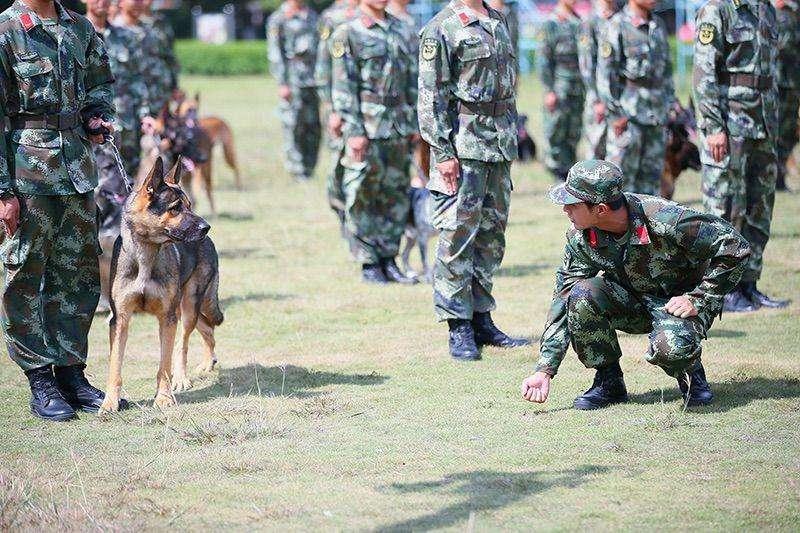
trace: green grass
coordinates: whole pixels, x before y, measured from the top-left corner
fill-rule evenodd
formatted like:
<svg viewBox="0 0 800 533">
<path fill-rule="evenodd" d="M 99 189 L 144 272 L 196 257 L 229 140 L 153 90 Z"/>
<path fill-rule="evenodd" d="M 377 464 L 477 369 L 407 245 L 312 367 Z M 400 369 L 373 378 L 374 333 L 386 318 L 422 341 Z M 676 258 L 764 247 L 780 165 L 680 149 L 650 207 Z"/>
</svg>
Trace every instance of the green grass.
<svg viewBox="0 0 800 533">
<path fill-rule="evenodd" d="M 590 384 L 592 376 L 570 351 L 545 406 L 522 402 L 518 384 L 533 369 L 534 349 L 486 350 L 482 362 L 456 365 L 447 356 L 446 327 L 434 322 L 429 286 L 375 288 L 360 284 L 357 266 L 349 260 L 325 198 L 322 176 L 329 165 L 327 152 L 315 182 L 293 184 L 282 167 L 274 84 L 265 78 L 187 78 L 186 89 L 202 93 L 203 112 L 224 116 L 233 126 L 247 187 L 244 193 L 233 191 L 231 173 L 217 165 L 219 217 L 212 220 L 212 235 L 221 254 L 221 295 L 227 320 L 217 331 L 220 371 L 209 377 L 195 379 L 195 388 L 177 396 L 179 406 L 162 412 L 151 407 L 158 353 L 156 321 L 144 315 L 134 320 L 124 372 L 124 392 L 140 406 L 105 420 L 87 414 L 72 424 L 45 424 L 28 416 L 26 379 L 7 358 L 0 368 L 0 529 L 243 529 L 520 530 L 610 529 L 797 530 L 800 513 L 800 348 L 800 222 L 800 195 L 779 194 L 761 288 L 795 299 L 790 309 L 726 316 L 712 328 L 703 355 L 717 401 L 712 407 L 683 411 L 674 381 L 644 361 L 645 336 L 620 335 L 631 402 L 593 413 L 571 410 L 572 398 Z M 538 164 L 516 165 L 506 258 L 496 280 L 497 322 L 509 332 L 540 336 L 563 243 L 566 220 L 543 196 L 551 181 Z M 105 320 L 98 318 L 91 336 L 89 370 L 98 384 L 105 381 L 108 346 Z M 522 82 L 521 109 L 532 116 L 533 131 L 538 131 L 540 94 L 534 81 Z M 689 174 L 678 182 L 678 199 L 699 207 L 699 177 Z M 200 341 L 195 335 L 189 364 L 200 361 Z"/>
</svg>

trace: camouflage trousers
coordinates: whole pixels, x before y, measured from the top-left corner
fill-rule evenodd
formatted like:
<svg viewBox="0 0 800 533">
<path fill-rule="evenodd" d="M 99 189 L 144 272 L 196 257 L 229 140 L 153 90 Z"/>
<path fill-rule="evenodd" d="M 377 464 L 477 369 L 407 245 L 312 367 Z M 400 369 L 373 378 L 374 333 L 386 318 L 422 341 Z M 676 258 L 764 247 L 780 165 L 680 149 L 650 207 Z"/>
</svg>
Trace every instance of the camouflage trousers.
<svg viewBox="0 0 800 533">
<path fill-rule="evenodd" d="M 344 156 L 344 143 L 342 139 L 335 139 L 331 138 L 329 141 L 329 146 L 332 152 L 333 161 L 331 170 L 326 184 L 326 188 L 329 205 L 332 209 L 338 213 L 344 211 L 344 194 L 342 185 L 344 173 L 344 168 L 342 165 L 342 159 Z"/>
<path fill-rule="evenodd" d="M 707 150 L 705 140 L 702 140 L 701 160 L 703 164 L 702 169 L 702 185 L 703 201 L 705 210 L 730 222 L 747 240 L 752 249 L 741 282 L 753 282 L 758 280 L 762 271 L 764 250 L 769 239 L 777 175 L 777 159 L 772 139 L 750 139 L 738 137 L 729 137 L 728 155 L 720 163 L 713 161 Z"/>
<path fill-rule="evenodd" d="M 457 194 L 451 196 L 431 189 L 433 204 L 432 225 L 440 231 L 433 274 L 433 285 L 435 313 L 438 320 L 457 319 L 472 319 L 473 313 L 492 311 L 496 306 L 492 296 L 493 278 L 502 261 L 505 250 L 505 231 L 508 217 L 511 189 L 510 162 L 488 162 L 460 159 L 461 172 Z M 432 182 L 437 179 L 437 170 L 432 167 Z"/>
<path fill-rule="evenodd" d="M 776 147 L 778 162 L 778 176 L 785 180 L 786 172 L 786 163 L 794 148 L 800 139 L 798 137 L 798 109 L 800 105 L 800 90 L 784 88 L 779 88 L 779 125 L 777 134 Z"/>
<path fill-rule="evenodd" d="M 319 100 L 315 87 L 306 88 L 293 88 L 291 97 L 288 101 L 281 99 L 279 105 L 279 109 L 283 130 L 286 156 L 285 165 L 288 172 L 296 178 L 303 179 L 312 177 L 317 161 L 321 137 L 321 129 L 319 113 Z"/>
<path fill-rule="evenodd" d="M 381 258 L 392 258 L 397 256 L 401 239 L 409 212 L 409 202 L 407 190 L 409 184 L 408 169 L 408 141 L 404 138 L 370 139 L 365 160 L 357 163 L 347 152 L 342 159 L 343 173 L 343 188 L 345 200 L 345 227 L 352 239 L 354 258 L 362 264 L 377 264 Z"/>
<path fill-rule="evenodd" d="M 19 230 L 2 245 L 2 258 L 5 268 L 5 284 L 2 301 L 2 320 L 5 339 L 10 357 L 25 371 L 47 365 L 66 366 L 84 363 L 87 356 L 88 342 L 87 338 L 99 297 L 100 287 L 98 257 L 100 251 L 97 236 L 96 208 L 92 191 L 87 193 L 61 196 L 21 196 L 21 216 Z"/>
<path fill-rule="evenodd" d="M 587 100 L 584 111 L 583 120 L 584 136 L 587 142 L 587 150 L 586 159 L 597 159 L 604 160 L 606 157 L 607 127 L 607 121 L 603 120 L 598 123 L 595 119 L 593 103 Z"/>
<path fill-rule="evenodd" d="M 666 151 L 666 128 L 662 126 L 650 126 L 642 125 L 629 121 L 626 130 L 620 135 L 616 135 L 609 123 L 606 147 L 606 159 L 620 166 L 626 181 L 624 188 L 625 192 L 653 195 L 658 195 L 660 181 L 664 166 Z"/>
<path fill-rule="evenodd" d="M 581 137 L 582 121 L 582 111 L 584 103 L 584 94 L 577 95 L 560 95 L 556 109 L 552 111 L 544 110 L 544 134 L 546 142 L 545 165 L 555 176 L 564 175 L 577 160 L 576 150 Z"/>
<path fill-rule="evenodd" d="M 669 314 L 663 308 L 669 298 L 640 297 L 614 281 L 599 276 L 579 281 L 571 290 L 568 299 L 567 321 L 573 348 L 584 365 L 589 368 L 603 367 L 618 361 L 622 355 L 617 336 L 616 330 L 634 334 L 649 333 L 649 348 L 645 359 L 650 363 L 659 366 L 668 374 L 675 377 L 690 369 L 699 361 L 701 354 L 701 342 L 713 320 L 713 316 L 703 315 L 682 319 Z"/>
</svg>

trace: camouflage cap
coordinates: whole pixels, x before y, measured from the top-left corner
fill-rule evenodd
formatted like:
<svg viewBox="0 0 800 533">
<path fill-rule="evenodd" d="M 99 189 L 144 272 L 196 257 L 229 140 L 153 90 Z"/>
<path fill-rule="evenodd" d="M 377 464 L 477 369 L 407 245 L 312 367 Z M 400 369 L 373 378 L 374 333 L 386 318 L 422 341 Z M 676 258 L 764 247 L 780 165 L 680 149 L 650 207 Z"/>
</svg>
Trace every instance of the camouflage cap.
<svg viewBox="0 0 800 533">
<path fill-rule="evenodd" d="M 570 169 L 565 183 L 561 183 L 551 188 L 548 195 L 552 202 L 562 205 L 586 202 L 597 204 L 613 201 L 622 196 L 623 188 L 623 175 L 619 167 L 609 161 L 601 160 L 585 160 L 577 163 Z"/>
</svg>

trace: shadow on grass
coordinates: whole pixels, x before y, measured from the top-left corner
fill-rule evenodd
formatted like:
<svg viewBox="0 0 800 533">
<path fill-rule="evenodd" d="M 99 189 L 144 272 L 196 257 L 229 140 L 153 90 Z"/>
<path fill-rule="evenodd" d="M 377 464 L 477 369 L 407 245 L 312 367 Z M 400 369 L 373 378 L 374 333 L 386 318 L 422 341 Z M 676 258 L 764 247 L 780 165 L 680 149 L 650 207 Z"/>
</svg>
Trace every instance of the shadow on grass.
<svg viewBox="0 0 800 533">
<path fill-rule="evenodd" d="M 379 385 L 388 380 L 388 376 L 373 373 L 369 374 L 350 374 L 312 370 L 292 365 L 267 367 L 257 364 L 231 368 L 221 368 L 217 381 L 211 386 L 178 394 L 177 398 L 180 403 L 200 403 L 219 397 L 266 396 L 288 396 L 302 398 L 319 394 L 313 390 L 330 385 Z"/>
<path fill-rule="evenodd" d="M 708 331 L 708 338 L 736 338 L 745 337 L 746 335 L 745 331 L 736 330 L 714 329 L 713 328 Z"/>
<path fill-rule="evenodd" d="M 260 248 L 236 248 L 234 249 L 219 250 L 218 253 L 219 258 L 230 259 L 240 259 L 254 257 L 268 259 L 276 258 L 274 254 L 266 253 Z"/>
<path fill-rule="evenodd" d="M 544 269 L 551 268 L 555 269 L 556 268 L 546 264 L 521 264 L 517 265 L 502 266 L 495 274 L 494 277 L 524 277 L 538 272 Z"/>
<path fill-rule="evenodd" d="M 281 301 L 293 299 L 295 295 L 278 293 L 250 293 L 252 294 L 228 296 L 220 300 L 220 305 L 224 310 L 229 307 L 240 303 L 251 302 L 276 301 Z"/>
<path fill-rule="evenodd" d="M 249 221 L 254 219 L 253 215 L 249 213 L 220 212 L 216 216 L 217 219 L 227 220 L 234 221 Z"/>
<path fill-rule="evenodd" d="M 714 404 L 704 407 L 689 407 L 691 411 L 700 413 L 705 412 L 713 413 L 718 412 L 725 412 L 748 404 L 753 401 L 769 399 L 784 399 L 800 397 L 800 380 L 794 379 L 778 379 L 763 377 L 755 377 L 714 383 L 710 382 L 711 388 L 715 395 Z M 648 404 L 661 402 L 662 390 L 654 390 L 646 393 L 630 395 L 629 400 L 634 403 Z M 666 388 L 663 392 L 663 398 L 665 402 L 671 402 L 681 398 L 677 385 L 673 380 L 674 387 Z"/>
<path fill-rule="evenodd" d="M 442 492 L 465 496 L 462 500 L 431 513 L 378 528 L 377 531 L 388 532 L 438 529 L 459 526 L 469 521 L 471 513 L 497 510 L 523 499 L 556 487 L 564 487 L 573 488 L 585 482 L 593 475 L 602 474 L 608 471 L 608 467 L 602 466 L 584 465 L 573 469 L 551 472 L 499 472 L 487 470 L 481 470 L 448 475 L 438 480 L 414 483 L 396 483 L 384 488 L 390 489 L 403 494 L 412 493 L 427 493 L 433 496 Z"/>
</svg>

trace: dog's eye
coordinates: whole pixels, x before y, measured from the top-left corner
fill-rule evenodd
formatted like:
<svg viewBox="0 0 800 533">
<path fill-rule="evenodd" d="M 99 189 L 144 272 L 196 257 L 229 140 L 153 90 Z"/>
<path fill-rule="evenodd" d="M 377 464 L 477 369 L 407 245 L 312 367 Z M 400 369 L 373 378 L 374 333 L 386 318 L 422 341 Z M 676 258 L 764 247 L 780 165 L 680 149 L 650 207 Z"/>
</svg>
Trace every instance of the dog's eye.
<svg viewBox="0 0 800 533">
<path fill-rule="evenodd" d="M 168 209 L 173 213 L 175 214 L 179 213 L 182 209 L 182 204 L 180 201 L 176 201 L 171 204 Z"/>
</svg>

